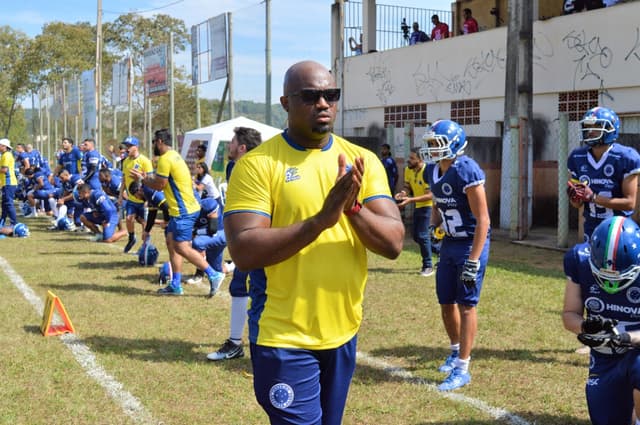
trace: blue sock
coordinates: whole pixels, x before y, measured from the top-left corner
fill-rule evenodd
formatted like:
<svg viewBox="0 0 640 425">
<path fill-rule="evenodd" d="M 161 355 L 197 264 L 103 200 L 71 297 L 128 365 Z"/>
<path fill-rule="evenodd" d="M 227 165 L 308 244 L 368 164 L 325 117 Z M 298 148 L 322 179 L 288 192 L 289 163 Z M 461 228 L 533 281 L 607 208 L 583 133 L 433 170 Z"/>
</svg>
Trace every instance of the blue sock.
<svg viewBox="0 0 640 425">
<path fill-rule="evenodd" d="M 212 276 L 216 274 L 216 272 L 209 264 L 204 271 L 204 273 L 208 276 Z"/>
<path fill-rule="evenodd" d="M 171 284 L 173 287 L 177 288 L 181 287 L 181 273 L 175 272 L 173 274 L 173 278 Z"/>
</svg>

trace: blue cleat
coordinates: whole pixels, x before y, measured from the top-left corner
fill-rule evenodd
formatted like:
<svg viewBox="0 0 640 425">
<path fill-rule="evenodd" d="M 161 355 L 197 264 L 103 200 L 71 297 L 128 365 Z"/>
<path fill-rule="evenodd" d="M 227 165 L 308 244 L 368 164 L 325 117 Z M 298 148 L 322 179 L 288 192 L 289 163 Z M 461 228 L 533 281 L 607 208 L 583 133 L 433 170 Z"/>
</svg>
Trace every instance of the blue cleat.
<svg viewBox="0 0 640 425">
<path fill-rule="evenodd" d="M 462 387 L 468 384 L 471 380 L 470 373 L 461 369 L 461 368 L 456 367 L 442 383 L 438 387 L 438 391 L 449 391 L 457 389 Z"/>
<path fill-rule="evenodd" d="M 207 276 L 210 284 L 210 291 L 208 295 L 208 298 L 212 298 L 217 292 L 220 287 L 223 280 L 225 276 L 225 274 L 220 272 L 215 271 L 213 274 Z"/>
<path fill-rule="evenodd" d="M 167 285 L 167 286 L 158 290 L 157 293 L 159 295 L 178 295 L 178 296 L 183 294 L 183 290 L 182 287 L 177 287 L 177 288 L 171 285 Z"/>
<path fill-rule="evenodd" d="M 456 359 L 458 359 L 459 355 L 459 351 L 452 351 L 452 352 L 446 359 L 444 363 L 440 366 L 438 370 L 443 373 L 450 373 L 454 368 L 454 363 Z"/>
</svg>

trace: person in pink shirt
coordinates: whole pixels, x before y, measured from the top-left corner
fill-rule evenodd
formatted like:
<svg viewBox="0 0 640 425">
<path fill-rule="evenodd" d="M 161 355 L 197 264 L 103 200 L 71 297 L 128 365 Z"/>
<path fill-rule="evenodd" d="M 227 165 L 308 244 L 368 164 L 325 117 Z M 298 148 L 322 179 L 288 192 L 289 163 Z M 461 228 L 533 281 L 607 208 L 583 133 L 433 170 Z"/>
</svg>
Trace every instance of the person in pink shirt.
<svg viewBox="0 0 640 425">
<path fill-rule="evenodd" d="M 434 26 L 431 33 L 431 40 L 435 41 L 450 37 L 449 36 L 449 28 L 447 24 L 439 21 L 439 18 L 437 14 L 434 14 L 431 19 Z"/>
<path fill-rule="evenodd" d="M 477 32 L 479 30 L 477 21 L 472 15 L 472 10 L 466 7 L 463 11 L 464 17 L 464 21 L 462 27 L 461 34 L 469 34 Z"/>
</svg>

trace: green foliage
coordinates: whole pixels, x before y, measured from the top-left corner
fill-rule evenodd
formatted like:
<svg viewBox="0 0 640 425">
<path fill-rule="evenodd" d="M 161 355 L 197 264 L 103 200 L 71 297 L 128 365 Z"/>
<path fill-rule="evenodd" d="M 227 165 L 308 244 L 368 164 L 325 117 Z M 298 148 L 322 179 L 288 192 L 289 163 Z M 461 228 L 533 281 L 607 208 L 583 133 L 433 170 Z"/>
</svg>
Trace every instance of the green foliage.
<svg viewBox="0 0 640 425">
<path fill-rule="evenodd" d="M 0 28 L 0 137 L 5 137 L 11 134 L 12 122 L 15 116 L 20 101 L 27 91 L 27 87 L 28 75 L 25 70 L 25 58 L 30 45 L 28 37 L 22 32 L 14 30 L 6 25 Z"/>
<path fill-rule="evenodd" d="M 63 78 L 78 75 L 83 71 L 95 68 L 96 48 L 96 28 L 87 22 L 80 22 L 73 24 L 61 22 L 51 22 L 44 25 L 42 33 L 34 38 L 33 51 L 38 60 L 39 74 L 43 83 L 59 82 Z"/>
<path fill-rule="evenodd" d="M 144 51 L 152 47 L 164 44 L 169 44 L 170 34 L 173 33 L 173 39 L 175 54 L 184 51 L 189 40 L 189 36 L 184 21 L 162 14 L 154 15 L 151 19 L 134 13 L 129 13 L 119 16 L 113 23 L 107 23 L 103 26 L 105 46 L 116 54 L 122 57 L 129 55 L 133 57 L 134 65 L 139 69 L 139 73 L 142 73 Z"/>
</svg>

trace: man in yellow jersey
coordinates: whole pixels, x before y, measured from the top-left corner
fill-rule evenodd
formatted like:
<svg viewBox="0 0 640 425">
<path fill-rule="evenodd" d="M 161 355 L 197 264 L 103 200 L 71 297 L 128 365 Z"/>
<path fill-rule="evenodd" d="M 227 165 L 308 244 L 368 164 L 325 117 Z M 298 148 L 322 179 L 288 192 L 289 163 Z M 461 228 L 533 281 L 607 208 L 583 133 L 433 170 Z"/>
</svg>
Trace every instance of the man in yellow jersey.
<svg viewBox="0 0 640 425">
<path fill-rule="evenodd" d="M 293 65 L 285 74 L 281 104 L 288 114 L 289 128 L 246 154 L 237 163 L 231 176 L 224 216 L 224 226 L 230 252 L 235 264 L 242 270 L 265 269 L 265 278 L 261 281 L 252 279 L 250 283 L 249 336 L 256 398 L 273 423 L 339 425 L 341 421 L 349 387 L 355 367 L 357 333 L 362 320 L 362 304 L 367 275 L 367 249 L 390 259 L 396 258 L 402 250 L 404 227 L 392 197 L 382 164 L 373 152 L 355 145 L 332 133 L 340 93 L 330 72 L 317 62 L 305 61 Z"/>
<path fill-rule="evenodd" d="M 149 173 L 153 171 L 153 165 L 149 158 L 139 152 L 139 141 L 136 137 L 128 136 L 122 141 L 127 149 L 127 155 L 123 162 L 123 169 L 124 183 L 121 187 L 117 205 L 123 206 L 126 213 L 126 225 L 128 233 L 128 241 L 124 249 L 124 253 L 128 253 L 138 241 L 135 235 L 135 222 L 137 221 L 144 229 L 145 225 L 145 201 L 126 191 L 134 179 L 130 176 L 130 170 L 134 169 L 145 173 Z"/>
<path fill-rule="evenodd" d="M 0 185 L 2 196 L 1 205 L 2 209 L 0 221 L 3 225 L 15 225 L 17 222 L 17 218 L 14 204 L 15 194 L 17 187 L 17 179 L 15 173 L 15 159 L 11 150 L 11 143 L 9 139 L 4 138 L 0 140 Z M 10 223 L 5 222 L 8 216 Z"/>
<path fill-rule="evenodd" d="M 155 174 L 134 168 L 129 171 L 131 177 L 140 181 L 143 185 L 155 190 L 163 190 L 169 210 L 170 219 L 166 230 L 166 242 L 172 268 L 173 274 L 171 283 L 157 292 L 161 295 L 183 295 L 183 290 L 181 285 L 183 257 L 196 267 L 204 272 L 209 279 L 210 287 L 209 297 L 215 295 L 224 277 L 224 273 L 215 271 L 201 254 L 192 247 L 193 228 L 200 211 L 200 206 L 195 196 L 190 172 L 187 164 L 177 151 L 172 148 L 172 135 L 167 129 L 161 129 L 154 133 L 153 143 L 154 155 L 158 157 L 157 168 Z"/>
<path fill-rule="evenodd" d="M 407 161 L 407 166 L 404 171 L 404 189 L 395 195 L 399 207 L 403 207 L 411 203 L 415 203 L 413 218 L 413 239 L 419 246 L 422 259 L 421 275 L 427 277 L 434 274 L 433 270 L 430 225 L 433 202 L 433 197 L 424 172 L 425 172 L 426 165 L 419 155 L 419 147 L 411 148 L 409 157 Z"/>
</svg>

